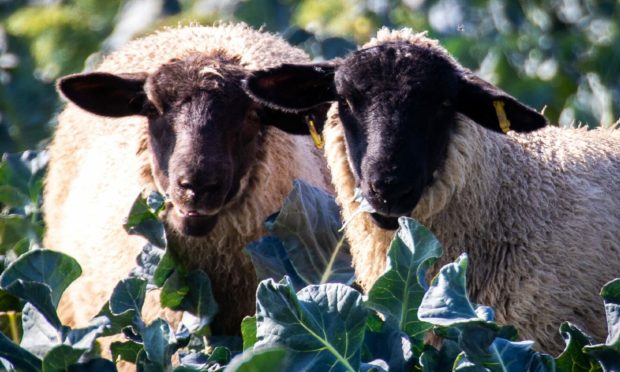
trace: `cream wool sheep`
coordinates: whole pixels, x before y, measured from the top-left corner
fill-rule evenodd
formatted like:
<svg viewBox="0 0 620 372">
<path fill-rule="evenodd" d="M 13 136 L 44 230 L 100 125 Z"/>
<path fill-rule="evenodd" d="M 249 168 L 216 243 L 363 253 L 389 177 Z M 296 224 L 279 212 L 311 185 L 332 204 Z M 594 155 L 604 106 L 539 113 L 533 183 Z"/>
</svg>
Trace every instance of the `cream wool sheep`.
<svg viewBox="0 0 620 372">
<path fill-rule="evenodd" d="M 385 270 L 387 253 L 397 215 L 410 215 L 431 229 L 444 246 L 444 255 L 433 271 L 466 251 L 469 255 L 468 290 L 473 301 L 494 307 L 498 321 L 516 326 L 522 338 L 535 340 L 539 349 L 556 353 L 564 348 L 558 329 L 561 321 L 572 321 L 601 341 L 606 335 L 604 308 L 598 292 L 606 282 L 620 275 L 620 130 L 598 130 L 546 128 L 524 134 L 547 124 L 543 117 L 500 90 L 476 77 L 452 59 L 438 43 L 410 30 L 390 31 L 383 28 L 376 38 L 344 60 L 312 65 L 286 65 L 257 73 L 245 84 L 249 93 L 264 103 L 294 112 L 324 101 L 337 101 L 330 109 L 324 131 L 326 155 L 344 220 L 349 220 L 358 206 L 353 192 L 358 186 L 378 213 L 361 215 L 351 220 L 346 229 L 358 281 L 366 291 Z M 317 88 L 298 100 L 290 81 L 297 86 Z M 507 124 L 514 130 L 504 134 L 501 127 Z M 494 109 L 497 101 L 504 109 Z M 509 122 L 499 119 L 503 113 Z"/>
<path fill-rule="evenodd" d="M 75 256 L 84 272 L 64 295 L 59 309 L 62 321 L 73 326 L 82 326 L 94 316 L 109 297 L 114 286 L 131 271 L 145 241 L 139 237 L 127 235 L 121 226 L 139 192 L 154 190 L 171 194 L 173 203 L 168 205 L 165 216 L 170 245 L 187 269 L 203 269 L 209 274 L 220 311 L 212 326 L 214 333 L 237 334 L 242 316 L 254 313 L 256 280 L 250 258 L 241 251 L 244 246 L 264 234 L 263 220 L 278 209 L 292 187 L 293 179 L 300 178 L 319 187 L 330 189 L 325 162 L 308 137 L 289 135 L 267 124 L 277 125 L 288 120 L 304 120 L 302 116 L 283 115 L 252 103 L 238 87 L 246 72 L 287 62 L 303 63 L 310 60 L 304 52 L 291 46 L 278 36 L 254 30 L 243 24 L 224 24 L 212 27 L 191 26 L 165 30 L 134 41 L 105 58 L 94 74 L 73 75 L 58 84 L 66 96 L 88 110 L 108 117 L 92 115 L 70 102 L 59 118 L 59 124 L 50 147 L 50 163 L 44 191 L 46 224 L 45 246 Z M 156 137 L 161 125 L 174 125 L 175 134 Z M 125 89 L 121 95 L 109 94 L 110 104 L 101 97 L 118 86 Z M 124 106 L 113 100 L 136 88 Z M 160 310 L 152 303 L 144 310 L 153 318 Z M 166 156 L 165 142 L 176 137 L 177 142 Z M 167 124 L 159 123 L 167 118 L 168 106 L 174 114 Z M 241 164 L 228 161 L 232 155 L 243 160 Z M 240 137 L 244 146 L 231 145 Z M 182 84 L 190 86 L 185 97 Z M 176 154 L 184 150 L 191 158 Z M 196 202 L 198 193 L 207 195 Z M 94 85 L 98 90 L 91 94 Z"/>
</svg>

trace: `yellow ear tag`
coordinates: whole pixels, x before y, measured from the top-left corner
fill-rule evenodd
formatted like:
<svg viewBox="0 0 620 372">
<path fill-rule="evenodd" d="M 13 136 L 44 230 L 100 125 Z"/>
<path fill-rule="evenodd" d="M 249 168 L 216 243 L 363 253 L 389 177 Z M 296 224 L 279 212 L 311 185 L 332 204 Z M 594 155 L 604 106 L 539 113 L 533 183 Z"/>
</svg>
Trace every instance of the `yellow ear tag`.
<svg viewBox="0 0 620 372">
<path fill-rule="evenodd" d="M 306 117 L 306 121 L 308 126 L 309 131 L 316 148 L 318 149 L 322 149 L 324 145 L 324 142 L 321 134 L 319 134 L 315 126 L 314 121 L 311 117 Z"/>
<path fill-rule="evenodd" d="M 499 123 L 499 125 L 501 129 L 504 134 L 508 133 L 511 130 L 510 125 L 511 125 L 509 120 L 508 119 L 504 110 L 504 106 L 505 102 L 504 101 L 496 100 L 497 101 L 493 101 L 493 103 Z"/>
</svg>

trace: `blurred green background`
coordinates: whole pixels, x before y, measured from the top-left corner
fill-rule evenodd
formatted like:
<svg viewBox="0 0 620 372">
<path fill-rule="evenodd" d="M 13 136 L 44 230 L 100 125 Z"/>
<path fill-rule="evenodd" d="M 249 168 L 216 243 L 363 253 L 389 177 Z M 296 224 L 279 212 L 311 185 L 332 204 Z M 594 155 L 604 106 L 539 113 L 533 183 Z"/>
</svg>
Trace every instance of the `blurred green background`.
<svg viewBox="0 0 620 372">
<path fill-rule="evenodd" d="M 565 126 L 581 124 L 611 126 L 620 115 L 620 1 L 543 0 L 535 1 L 386 0 L 57 0 L 0 0 L 0 153 L 44 147 L 54 127 L 54 117 L 61 106 L 54 88 L 54 80 L 60 76 L 80 71 L 94 65 L 105 53 L 120 47 L 128 40 L 163 26 L 196 21 L 206 25 L 218 20 L 242 20 L 257 27 L 264 26 L 267 30 L 281 32 L 291 43 L 300 45 L 315 58 L 332 58 L 343 54 L 368 40 L 380 26 L 397 27 L 408 26 L 420 31 L 428 30 L 431 36 L 438 39 L 463 64 L 531 106 L 540 109 L 546 106 L 546 115 L 553 122 Z"/>
</svg>

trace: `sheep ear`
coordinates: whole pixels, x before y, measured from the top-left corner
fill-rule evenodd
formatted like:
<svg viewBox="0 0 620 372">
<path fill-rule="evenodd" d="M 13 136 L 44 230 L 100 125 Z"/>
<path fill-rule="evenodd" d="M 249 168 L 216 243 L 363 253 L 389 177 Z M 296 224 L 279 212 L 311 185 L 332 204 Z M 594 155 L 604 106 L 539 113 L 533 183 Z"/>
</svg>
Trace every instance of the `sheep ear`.
<svg viewBox="0 0 620 372">
<path fill-rule="evenodd" d="M 147 74 L 122 74 L 118 75 L 96 72 L 70 75 L 58 80 L 57 88 L 65 98 L 85 110 L 98 115 L 112 117 L 120 117 L 141 114 L 147 101 L 146 94 L 143 89 Z"/>
<path fill-rule="evenodd" d="M 301 135 L 308 135 L 311 130 L 309 127 L 309 120 L 311 120 L 317 133 L 321 133 L 323 129 L 327 112 L 330 106 L 329 104 L 323 104 L 308 110 L 295 113 L 287 112 L 266 107 L 258 110 L 258 114 L 262 124 L 267 125 L 274 126 L 290 134 Z"/>
<path fill-rule="evenodd" d="M 336 99 L 336 92 L 333 79 L 336 66 L 332 63 L 321 63 L 317 64 L 298 65 L 286 64 L 270 69 L 255 72 L 245 80 L 244 87 L 247 93 L 258 102 L 272 108 L 296 113 L 308 110 L 316 106 Z"/>
<path fill-rule="evenodd" d="M 470 71 L 465 71 L 459 82 L 457 110 L 483 126 L 492 130 L 505 133 L 511 130 L 519 132 L 529 132 L 547 126 L 547 121 L 545 117 L 533 109 L 521 103 L 507 93 L 476 76 Z"/>
</svg>

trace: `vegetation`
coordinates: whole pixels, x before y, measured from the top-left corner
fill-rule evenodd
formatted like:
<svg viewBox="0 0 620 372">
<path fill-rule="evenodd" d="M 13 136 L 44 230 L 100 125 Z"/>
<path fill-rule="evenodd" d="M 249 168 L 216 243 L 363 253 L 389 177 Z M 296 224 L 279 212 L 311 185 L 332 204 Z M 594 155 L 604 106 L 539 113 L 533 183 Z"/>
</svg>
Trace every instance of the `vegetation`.
<svg viewBox="0 0 620 372">
<path fill-rule="evenodd" d="M 520 341 L 513 327 L 494 323 L 492 309 L 471 303 L 466 295 L 467 256 L 443 267 L 430 284 L 425 282 L 425 273 L 441 254 L 441 246 L 428 230 L 409 219 L 403 219 L 389 251 L 389 268 L 365 297 L 351 286 L 354 281 L 347 244 L 342 237 L 337 207 L 331 198 L 302 183 L 297 183 L 280 213 L 265 222 L 270 235 L 246 247 L 261 281 L 257 295 L 257 314 L 241 323 L 243 338 L 210 336 L 209 324 L 217 310 L 208 277 L 202 272 L 183 270 L 167 250 L 165 232 L 157 217 L 164 204 L 161 195 L 136 200 L 125 227 L 129 233 L 143 235 L 146 245 L 131 276 L 119 283 L 100 315 L 87 328 L 71 329 L 60 323 L 56 310 L 62 292 L 82 273 L 78 263 L 68 256 L 42 249 L 41 187 L 47 158 L 43 149 L 54 127 L 54 116 L 61 106 L 53 84 L 59 76 L 92 68 L 105 54 L 122 46 L 127 40 L 163 26 L 196 21 L 206 24 L 219 20 L 239 20 L 280 33 L 318 59 L 338 57 L 368 40 L 380 26 L 415 28 L 437 38 L 463 64 L 535 108 L 546 107 L 545 116 L 563 126 L 581 124 L 611 126 L 620 114 L 620 3 L 613 0 L 527 0 L 512 2 L 501 0 L 467 1 L 459 0 L 230 0 L 215 2 L 207 0 L 0 0 L 0 153 L 4 153 L 0 168 L 0 360 L 5 369 L 32 370 L 115 370 L 113 363 L 98 356 L 96 338 L 122 333 L 127 340 L 112 344 L 113 359 L 134 362 L 143 370 L 171 370 L 173 359 L 181 362 L 174 370 L 306 370 L 477 371 L 620 371 L 620 280 L 611 281 L 603 288 L 601 305 L 606 307 L 609 333 L 606 343 L 594 345 L 589 337 L 572 324 L 564 323 L 559 330 L 568 344 L 559 357 L 535 352 L 530 342 Z M 146 290 L 160 286 L 162 305 L 187 312 L 178 331 L 161 319 L 146 325 L 139 315 Z M 439 350 L 423 342 L 429 331 L 445 337 Z"/>
<path fill-rule="evenodd" d="M 94 354 L 97 338 L 122 333 L 128 340 L 111 344 L 113 359 L 134 362 L 141 371 L 171 371 L 173 355 L 181 360 L 175 371 L 315 370 L 354 371 L 466 371 L 475 370 L 498 371 L 613 371 L 620 367 L 620 318 L 620 278 L 608 283 L 602 290 L 610 334 L 606 344 L 592 345 L 592 340 L 574 325 L 565 322 L 560 329 L 567 343 L 565 351 L 555 358 L 532 350 L 532 341 L 519 341 L 514 327 L 495 323 L 493 309 L 469 302 L 466 289 L 467 256 L 463 254 L 453 263 L 443 267 L 429 285 L 425 279 L 428 268 L 442 255 L 442 247 L 429 230 L 408 218 L 399 219 L 400 227 L 391 244 L 388 268 L 365 297 L 350 285 L 354 279 L 347 247 L 340 230 L 339 211 L 332 196 L 297 180 L 280 213 L 267 219 L 266 225 L 271 234 L 247 247 L 261 282 L 258 287 L 256 316 L 245 318 L 241 326 L 243 337 L 210 337 L 209 325 L 217 310 L 208 277 L 201 271 L 188 272 L 176 264 L 173 256 L 166 248 L 165 230 L 157 218 L 165 200 L 158 194 L 136 200 L 126 224 L 127 232 L 144 236 L 147 242 L 132 275 L 117 284 L 109 301 L 87 328 L 71 329 L 60 322 L 55 311 L 62 293 L 82 272 L 75 259 L 58 252 L 38 249 L 30 250 L 9 265 L 0 276 L 4 297 L 11 295 L 26 303 L 21 312 L 23 334 L 19 343 L 14 331 L 0 336 L 0 360 L 6 368 L 30 371 L 65 370 L 116 370 L 113 363 Z M 146 324 L 140 315 L 148 285 L 161 288 L 161 304 L 186 313 L 177 332 L 162 318 Z M 444 337 L 440 350 L 423 343 L 429 331 Z"/>
</svg>

